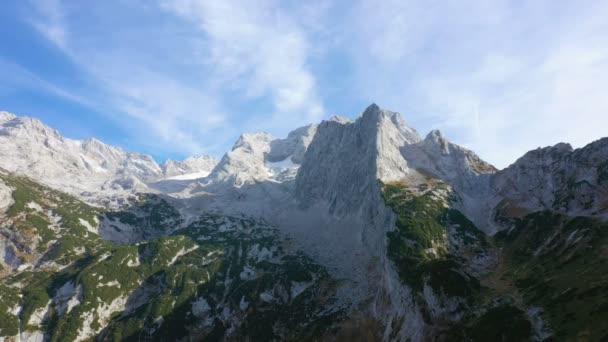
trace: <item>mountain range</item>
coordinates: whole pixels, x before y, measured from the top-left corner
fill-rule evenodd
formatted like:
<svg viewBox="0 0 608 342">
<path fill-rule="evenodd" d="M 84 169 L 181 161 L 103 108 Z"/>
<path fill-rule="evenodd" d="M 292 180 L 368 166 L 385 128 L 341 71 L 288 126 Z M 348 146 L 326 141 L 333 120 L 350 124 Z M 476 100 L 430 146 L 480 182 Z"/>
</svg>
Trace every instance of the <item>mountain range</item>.
<svg viewBox="0 0 608 342">
<path fill-rule="evenodd" d="M 423 137 L 398 114 L 371 104 L 354 120 L 338 117 L 295 129 L 282 139 L 263 132 L 242 134 L 220 161 L 205 155 L 157 164 L 150 155 L 128 152 L 95 139 L 71 140 L 36 119 L 0 112 L 0 341 L 130 341 L 149 340 L 262 341 L 285 340 L 340 341 L 608 341 L 608 157 L 608 137 L 576 150 L 565 143 L 530 151 L 501 171 L 435 130 Z"/>
</svg>

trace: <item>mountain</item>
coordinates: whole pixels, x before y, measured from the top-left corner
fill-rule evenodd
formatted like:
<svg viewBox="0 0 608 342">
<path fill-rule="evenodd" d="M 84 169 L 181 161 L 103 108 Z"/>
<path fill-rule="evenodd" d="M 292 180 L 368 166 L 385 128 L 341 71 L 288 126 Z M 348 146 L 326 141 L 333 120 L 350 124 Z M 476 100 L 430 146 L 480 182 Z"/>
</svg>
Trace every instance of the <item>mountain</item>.
<svg viewBox="0 0 608 342">
<path fill-rule="evenodd" d="M 164 177 L 171 179 L 176 179 L 183 180 L 201 178 L 205 177 L 208 175 L 218 162 L 215 158 L 205 155 L 197 156 L 189 157 L 181 161 L 167 160 L 160 165 L 163 172 Z"/>
<path fill-rule="evenodd" d="M 188 224 L 182 221 L 179 213 L 163 199 L 151 194 L 140 196 L 130 211 L 105 211 L 88 205 L 71 196 L 46 187 L 24 177 L 0 170 L 0 190 L 12 192 L 14 201 L 0 219 L 2 227 L 0 237 L 0 333 L 3 339 L 35 341 L 44 340 L 81 341 L 97 337 L 103 340 L 129 340 L 148 339 L 163 340 L 217 338 L 225 334 L 258 340 L 295 337 L 308 338 L 323 335 L 326 321 L 340 316 L 340 311 L 323 309 L 334 301 L 336 284 L 325 269 L 284 242 L 275 229 L 261 220 L 204 213 Z M 117 244 L 102 238 L 104 229 L 139 228 L 144 221 L 149 229 L 164 230 L 153 237 L 154 231 L 147 231 L 146 240 L 133 244 Z M 133 213 L 148 213 L 147 217 L 138 217 Z"/>
<path fill-rule="evenodd" d="M 569 340 L 592 341 L 607 339 L 608 299 L 608 257 L 608 137 L 575 150 L 565 143 L 531 151 L 501 171 L 434 130 L 423 138 L 397 114 L 372 104 L 353 120 L 338 117 L 295 129 L 282 139 L 263 132 L 244 133 L 220 161 L 204 156 L 157 164 L 148 156 L 121 151 L 95 140 L 77 141 L 66 139 L 38 121 L 3 113 L 0 176 L 0 337 L 10 340 L 247 340 L 520 341 Z"/>
<path fill-rule="evenodd" d="M 160 166 L 148 155 L 137 153 L 126 152 L 119 148 L 105 144 L 97 139 L 75 140 L 65 138 L 57 131 L 45 125 L 37 119 L 17 116 L 6 112 L 0 112 L 0 166 L 9 171 L 24 174 L 60 190 L 79 195 L 87 195 L 94 201 L 99 194 L 106 195 L 128 193 L 142 191 L 150 191 L 146 183 L 170 177 L 196 173 L 208 173 L 216 162 L 212 157 L 205 156 L 189 158 L 183 161 L 167 161 Z"/>
</svg>

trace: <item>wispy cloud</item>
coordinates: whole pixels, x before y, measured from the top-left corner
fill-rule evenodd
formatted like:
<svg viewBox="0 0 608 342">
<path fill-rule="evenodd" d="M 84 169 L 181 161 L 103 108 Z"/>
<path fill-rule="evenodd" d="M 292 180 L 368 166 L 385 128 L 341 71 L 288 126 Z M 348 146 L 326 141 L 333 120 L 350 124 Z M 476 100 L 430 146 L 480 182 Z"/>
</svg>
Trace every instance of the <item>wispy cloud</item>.
<svg viewBox="0 0 608 342">
<path fill-rule="evenodd" d="M 60 0 L 41 0 L 35 2 L 34 11 L 34 16 L 30 20 L 33 26 L 51 41 L 60 47 L 65 47 L 67 36 L 67 34 L 64 22 L 65 18 L 65 12 Z"/>
<path fill-rule="evenodd" d="M 200 83 L 200 88 L 168 73 L 159 63 L 167 60 L 152 62 L 145 55 L 151 52 L 158 52 L 163 42 L 151 46 L 146 41 L 154 35 L 150 27 L 142 26 L 138 31 L 132 31 L 132 41 L 108 41 L 107 37 L 112 36 L 115 28 L 109 25 L 112 18 L 94 16 L 95 12 L 105 10 L 90 7 L 91 25 L 96 25 L 92 33 L 86 31 L 70 33 L 77 30 L 65 17 L 71 6 L 56 0 L 33 1 L 36 13 L 32 20 L 33 26 L 37 29 L 60 49 L 89 76 L 91 82 L 104 92 L 94 96 L 97 100 L 112 112 L 106 114 L 118 121 L 125 121 L 125 125 L 129 125 L 134 137 L 142 141 L 146 145 L 166 151 L 194 154 L 205 152 L 216 153 L 226 145 L 226 140 L 210 138 L 208 133 L 214 130 L 216 134 L 228 134 L 232 128 L 225 120 L 226 114 L 222 112 L 219 100 Z M 121 114 L 126 114 L 129 118 L 124 118 Z"/>
<path fill-rule="evenodd" d="M 139 139 L 188 153 L 208 152 L 218 154 L 228 146 L 239 130 L 262 129 L 284 135 L 290 128 L 319 120 L 323 113 L 323 105 L 318 99 L 315 78 L 307 66 L 310 46 L 304 29 L 311 18 L 300 24 L 277 4 L 269 1 L 178 1 L 153 3 L 113 4 L 112 12 L 117 17 L 107 17 L 109 7 L 99 4 L 85 8 L 73 3 L 63 3 L 59 0 L 32 1 L 35 11 L 31 19 L 32 25 L 86 72 L 92 80 L 106 95 L 104 102 L 116 111 L 111 116 L 121 121 L 120 113 L 124 113 L 146 127 L 136 133 Z M 242 106 L 249 101 L 254 101 L 269 99 L 274 109 L 272 113 L 261 113 L 252 109 L 250 113 L 231 112 L 227 109 L 237 102 Z M 78 20 L 88 20 L 89 28 L 77 27 L 67 13 L 79 13 L 87 17 Z M 124 39 L 112 39 L 119 30 Z M 138 10 L 145 14 L 140 17 L 134 15 Z"/>
<path fill-rule="evenodd" d="M 606 134 L 607 97 L 602 94 L 604 80 L 608 78 L 608 3 L 586 0 L 575 2 L 541 0 L 532 2 L 494 1 L 385 1 L 361 0 L 353 2 L 324 1 L 300 3 L 269 0 L 167 0 L 83 4 L 56 0 L 33 1 L 32 25 L 82 68 L 101 92 L 90 97 L 115 110 L 114 118 L 120 122 L 125 113 L 136 137 L 163 148 L 190 152 L 223 152 L 239 132 L 260 128 L 278 134 L 328 115 L 326 108 L 339 109 L 338 103 L 365 99 L 401 112 L 407 121 L 421 131 L 439 128 L 457 142 L 466 145 L 497 166 L 505 166 L 530 149 L 566 140 L 578 147 Z M 341 97 L 336 102 L 329 94 Z"/>
<path fill-rule="evenodd" d="M 34 73 L 19 65 L 11 61 L 0 58 L 0 73 L 2 76 L 2 84 L 0 87 L 0 92 L 9 93 L 15 92 L 16 89 L 27 89 L 32 91 L 45 93 L 87 106 L 95 105 L 91 100 L 64 88 L 56 85 L 40 77 Z"/>
<path fill-rule="evenodd" d="M 357 50 L 369 45 L 369 53 L 358 56 L 359 77 L 366 77 L 374 86 L 372 90 L 380 103 L 384 101 L 424 128 L 442 128 L 457 141 L 477 151 L 481 156 L 503 168 L 530 149 L 564 141 L 580 146 L 608 134 L 605 128 L 608 100 L 600 94 L 608 74 L 608 24 L 603 18 L 608 17 L 608 7 L 604 3 L 588 1 L 577 3 L 541 1 L 531 3 L 460 1 L 423 2 L 401 1 L 387 1 L 377 8 L 374 1 L 361 1 L 354 11 L 353 20 L 360 23 Z"/>
<path fill-rule="evenodd" d="M 306 35 L 298 21 L 272 1 L 210 1 L 180 0 L 161 2 L 164 8 L 196 24 L 205 35 L 209 53 L 206 62 L 213 71 L 218 87 L 232 86 L 242 91 L 249 97 L 259 97 L 270 95 L 277 113 L 284 116 L 291 115 L 292 124 L 318 120 L 323 113 L 323 107 L 318 98 L 314 76 L 307 66 L 309 55 L 310 44 Z"/>
</svg>

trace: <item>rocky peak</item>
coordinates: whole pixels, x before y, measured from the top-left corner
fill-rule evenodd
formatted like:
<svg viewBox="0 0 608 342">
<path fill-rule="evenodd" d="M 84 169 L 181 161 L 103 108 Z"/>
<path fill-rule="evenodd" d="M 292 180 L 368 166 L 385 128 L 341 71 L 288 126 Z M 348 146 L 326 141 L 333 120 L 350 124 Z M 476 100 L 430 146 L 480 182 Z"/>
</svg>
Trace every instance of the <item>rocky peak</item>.
<svg viewBox="0 0 608 342">
<path fill-rule="evenodd" d="M 232 183 L 237 186 L 265 179 L 269 177 L 269 171 L 265 166 L 264 162 L 266 153 L 270 152 L 270 143 L 275 139 L 268 133 L 260 132 L 254 133 L 246 133 L 242 134 L 234 145 L 231 151 L 225 154 L 209 175 L 208 181 L 215 182 L 219 181 Z"/>
<path fill-rule="evenodd" d="M 516 161 L 512 166 L 517 167 L 523 166 L 525 167 L 530 164 L 548 164 L 553 163 L 570 155 L 573 151 L 572 145 L 565 143 L 559 143 L 555 145 L 542 148 L 540 147 L 534 150 L 529 151 Z"/>
<path fill-rule="evenodd" d="M 218 164 L 218 160 L 216 158 L 206 155 L 202 155 L 198 156 L 192 156 L 180 161 L 171 160 L 167 160 L 161 164 L 161 168 L 165 177 L 171 177 L 190 174 L 197 174 L 205 175 L 211 172 L 212 169 Z"/>
<path fill-rule="evenodd" d="M 4 112 L 5 114 L 0 122 L 0 135 L 22 137 L 37 141 L 43 141 L 50 139 L 55 139 L 59 140 L 63 139 L 58 131 L 45 125 L 38 119 L 27 117 L 21 117 L 8 113 Z"/>
<path fill-rule="evenodd" d="M 246 133 L 241 135 L 230 152 L 226 153 L 207 178 L 206 182 L 227 182 L 237 186 L 264 180 L 282 181 L 293 179 L 298 167 L 303 161 L 306 150 L 316 134 L 318 125 L 313 124 L 301 127 L 289 133 L 285 139 L 275 138 L 267 132 Z M 283 171 L 288 171 L 290 176 L 286 177 Z"/>
<path fill-rule="evenodd" d="M 426 145 L 430 148 L 439 148 L 439 152 L 442 154 L 450 154 L 449 142 L 443 135 L 439 130 L 432 130 L 426 137 L 424 141 Z"/>
<path fill-rule="evenodd" d="M 428 134 L 424 140 L 416 144 L 405 146 L 402 150 L 404 156 L 414 167 L 422 169 L 449 182 L 453 182 L 455 178 L 465 175 L 476 175 L 489 173 L 493 173 L 497 170 L 492 166 L 484 161 L 472 151 L 451 142 L 438 130 L 433 130 Z"/>
<path fill-rule="evenodd" d="M 348 123 L 353 122 L 348 118 L 336 115 L 332 115 L 327 121 L 334 121 L 340 123 Z"/>
<path fill-rule="evenodd" d="M 128 153 L 117 147 L 110 146 L 94 138 L 81 141 L 65 138 L 57 131 L 45 125 L 39 120 L 26 117 L 21 117 L 3 112 L 0 121 L 0 166 L 10 171 L 25 174 L 35 179 L 58 189 L 78 194 L 100 191 L 105 183 L 131 176 L 139 177 L 142 182 L 158 178 L 162 175 L 159 167 L 151 156 L 135 153 Z"/>
<path fill-rule="evenodd" d="M 316 133 L 317 129 L 317 125 L 312 124 L 298 128 L 288 134 L 287 138 L 283 139 L 276 139 L 271 142 L 271 149 L 266 156 L 266 160 L 271 163 L 283 161 L 289 158 L 293 163 L 298 164 L 302 163 L 305 151 Z"/>
<path fill-rule="evenodd" d="M 602 215 L 608 218 L 608 211 L 605 204 L 608 197 L 608 139 L 604 138 L 596 141 L 582 148 L 574 150 L 569 144 L 562 143 L 552 146 L 530 151 L 507 168 L 497 173 L 493 183 L 496 192 L 500 195 L 499 199 L 514 203 L 521 209 L 532 211 L 551 209 L 571 215 Z"/>
<path fill-rule="evenodd" d="M 17 116 L 11 113 L 4 111 L 0 111 L 0 123 L 4 123 L 5 122 L 13 119 L 17 117 Z"/>
<path fill-rule="evenodd" d="M 370 196 L 376 192 L 377 179 L 388 181 L 403 178 L 409 171 L 407 163 L 401 155 L 400 148 L 405 145 L 418 142 L 420 138 L 415 130 L 409 128 L 397 113 L 382 109 L 373 103 L 354 122 L 332 121 L 324 121 L 317 127 L 317 132 L 304 156 L 304 160 L 296 179 L 296 195 L 304 206 L 311 205 L 320 200 L 328 201 L 331 212 L 341 215 L 353 210 L 359 210 L 366 203 L 370 204 Z"/>
</svg>

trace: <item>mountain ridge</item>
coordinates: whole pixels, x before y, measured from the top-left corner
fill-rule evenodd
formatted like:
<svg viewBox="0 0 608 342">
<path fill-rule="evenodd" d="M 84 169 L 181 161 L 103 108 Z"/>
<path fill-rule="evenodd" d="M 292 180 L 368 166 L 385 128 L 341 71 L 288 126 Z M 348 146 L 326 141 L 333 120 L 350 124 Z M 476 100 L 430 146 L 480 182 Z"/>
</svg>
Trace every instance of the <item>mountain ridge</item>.
<svg viewBox="0 0 608 342">
<path fill-rule="evenodd" d="M 77 279 L 64 298 L 49 284 L 50 305 L 31 302 L 32 282 L 19 289 L 14 279 L 48 270 L 51 278 L 86 272 L 77 265 L 91 258 L 102 265 L 105 252 L 124 250 L 139 255 L 138 262 L 118 263 L 147 277 L 151 259 L 145 257 L 169 247 L 162 270 L 181 260 L 197 269 L 191 276 L 201 282 L 195 293 L 189 288 L 182 307 L 162 306 L 162 319 L 177 320 L 197 338 L 242 339 L 262 336 L 253 323 L 270 307 L 279 314 L 303 293 L 307 304 L 296 310 L 312 310 L 306 325 L 313 331 L 327 331 L 316 339 L 335 340 L 353 333 L 371 336 L 373 340 L 479 340 L 494 335 L 497 339 L 571 337 L 591 328 L 591 337 L 608 336 L 608 331 L 589 325 L 604 315 L 596 305 L 607 305 L 595 286 L 603 286 L 601 276 L 587 268 L 607 269 L 602 250 L 607 247 L 604 230 L 608 213 L 608 137 L 574 151 L 567 143 L 530 151 L 504 170 L 498 170 L 469 150 L 449 141 L 436 129 L 423 138 L 396 113 L 371 104 L 354 121 L 338 117 L 295 129 L 282 139 L 266 133 L 244 133 L 220 161 L 205 156 L 159 165 L 138 154 L 129 155 L 93 139 L 77 144 L 45 126 L 33 127 L 33 136 L 14 115 L 0 113 L 0 138 L 13 137 L 60 171 L 74 175 L 62 183 L 46 182 L 24 149 L 0 148 L 1 166 L 8 165 L 29 179 L 7 171 L 0 172 L 0 263 L 8 274 L 0 282 L 25 298 L 15 302 L 15 319 L 29 318 L 32 310 L 38 314 L 23 338 L 60 336 L 53 326 L 45 328 L 44 322 L 66 322 L 51 309 L 62 308 L 68 297 L 86 304 L 79 296 Z M 107 331 L 121 334 L 138 321 L 136 332 L 156 339 L 168 336 L 162 321 L 148 322 L 121 301 L 150 293 L 162 293 L 169 302 L 177 288 L 152 279 L 142 279 L 138 286 L 115 279 L 123 289 L 89 313 L 108 330 L 91 330 L 86 311 L 73 318 L 78 329 L 68 331 L 81 337 L 108 336 Z M 80 191 L 71 192 L 85 201 L 104 198 L 94 209 L 45 186 L 73 189 L 93 173 L 97 178 L 94 195 Z M 209 270 L 187 255 L 204 259 L 209 246 L 224 252 L 214 283 L 199 277 Z M 284 340 L 292 330 L 309 337 L 292 322 L 268 317 L 270 340 Z M 585 312 L 596 312 L 599 318 L 588 322 L 578 320 L 565 332 L 558 322 L 578 306 Z M 535 293 L 538 287 L 556 295 L 567 290 L 577 295 L 563 300 L 568 312 L 555 310 L 555 300 Z M 556 280 L 571 278 L 574 273 L 582 279 L 572 291 Z M 63 236 L 83 240 L 84 249 L 61 243 Z M 503 325 L 498 317 L 515 316 L 516 328 Z M 263 275 L 270 268 L 278 280 L 274 282 Z M 181 267 L 175 277 L 187 277 L 187 267 Z M 67 258 L 68 264 L 57 263 L 56 256 Z M 237 288 L 255 285 L 241 295 Z M 223 288 L 240 294 L 236 297 L 223 292 Z M 67 198 L 67 209 L 56 198 Z M 56 155 L 66 145 L 67 156 Z M 263 253 L 268 258 L 242 256 Z M 269 252 L 262 252 L 255 246 L 263 245 Z M 81 164 L 71 165 L 74 155 Z M 546 273 L 546 280 L 533 277 Z M 581 273 L 569 267 L 574 262 Z M 325 295 L 332 299 L 323 306 Z M 11 148 L 16 143 L 5 138 Z"/>
</svg>

